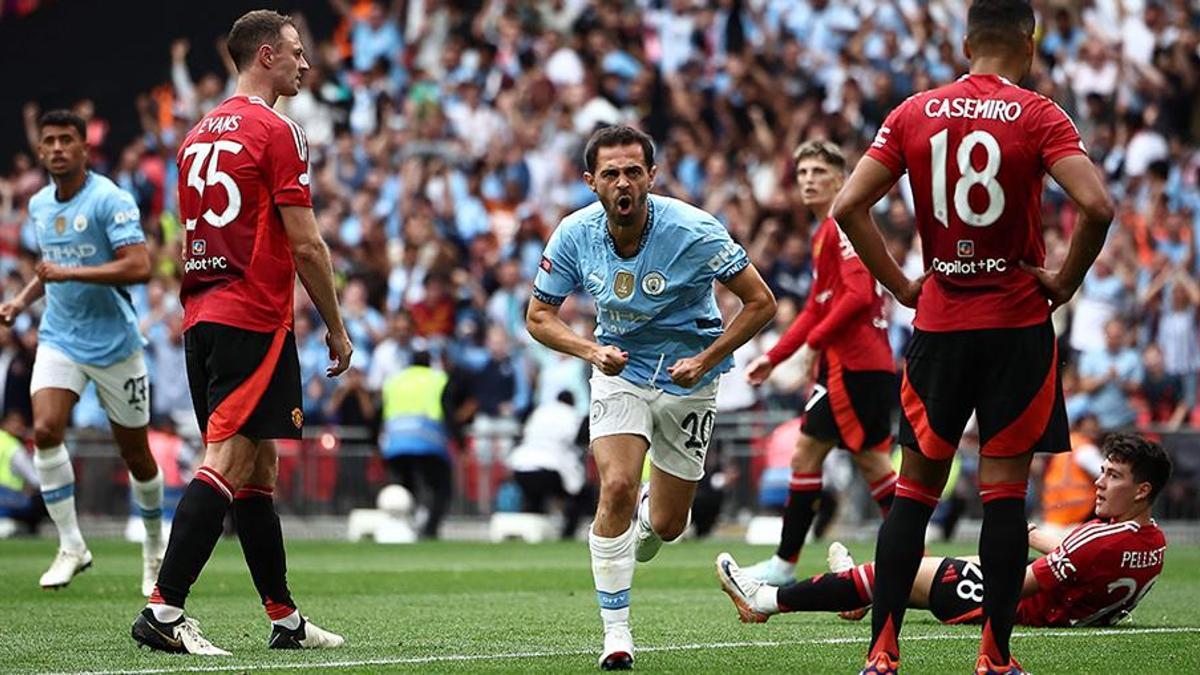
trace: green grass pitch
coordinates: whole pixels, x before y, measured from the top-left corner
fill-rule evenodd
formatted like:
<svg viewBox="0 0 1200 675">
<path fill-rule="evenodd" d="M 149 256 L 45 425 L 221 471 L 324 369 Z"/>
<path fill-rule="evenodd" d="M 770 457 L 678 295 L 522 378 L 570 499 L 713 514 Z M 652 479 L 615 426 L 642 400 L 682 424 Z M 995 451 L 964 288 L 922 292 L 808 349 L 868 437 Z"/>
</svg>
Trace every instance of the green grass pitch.
<svg viewBox="0 0 1200 675">
<path fill-rule="evenodd" d="M 586 672 L 595 670 L 601 635 L 585 543 L 505 544 L 430 543 L 407 546 L 298 541 L 289 546 L 290 582 L 302 610 L 320 624 L 347 636 L 347 646 L 327 652 L 271 652 L 265 648 L 268 626 L 234 540 L 223 540 L 194 590 L 188 609 L 214 643 L 234 653 L 226 658 L 181 657 L 138 650 L 128 635 L 131 622 L 139 608 L 140 547 L 120 541 L 91 541 L 96 565 L 60 592 L 40 591 L 36 581 L 54 553 L 53 541 L 0 541 L 0 672 L 300 672 L 326 670 L 365 672 L 420 670 L 439 672 Z M 724 548 L 748 564 L 768 554 L 770 549 L 718 542 L 685 542 L 665 547 L 657 559 L 638 568 L 632 594 L 637 670 L 660 672 L 750 672 L 851 673 L 860 668 L 870 630 L 867 622 L 848 624 L 826 614 L 780 616 L 763 625 L 742 625 L 716 581 L 711 561 Z M 1165 572 L 1136 613 L 1133 624 L 1111 630 L 1018 629 L 1013 652 L 1034 673 L 1195 673 L 1200 669 L 1200 547 L 1173 546 L 1168 552 Z M 903 663 L 905 673 L 969 673 L 977 647 L 978 627 L 941 627 L 926 611 L 910 611 L 904 630 Z M 822 570 L 824 545 L 807 547 L 799 567 L 804 574 Z M 868 557 L 874 546 L 858 543 L 850 548 L 859 560 Z M 935 552 L 966 552 L 962 546 Z"/>
</svg>

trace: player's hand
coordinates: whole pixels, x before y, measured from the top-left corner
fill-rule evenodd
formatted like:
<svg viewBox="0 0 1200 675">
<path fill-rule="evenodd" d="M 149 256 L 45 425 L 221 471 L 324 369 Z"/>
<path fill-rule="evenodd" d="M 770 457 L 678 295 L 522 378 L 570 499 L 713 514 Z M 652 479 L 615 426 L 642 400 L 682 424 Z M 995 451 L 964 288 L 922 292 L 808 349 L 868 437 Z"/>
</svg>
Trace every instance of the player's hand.
<svg viewBox="0 0 1200 675">
<path fill-rule="evenodd" d="M 928 270 L 915 280 L 908 280 L 905 285 L 897 292 L 893 292 L 893 295 L 899 303 L 907 307 L 915 309 L 924 283 L 929 276 L 932 270 Z"/>
<path fill-rule="evenodd" d="M 24 306 L 19 302 L 14 300 L 0 304 L 0 324 L 7 326 L 11 326 L 19 315 L 24 310 Z"/>
<path fill-rule="evenodd" d="M 673 365 L 668 368 L 668 373 L 675 384 L 684 388 L 690 388 L 696 385 L 708 370 L 703 364 L 700 359 L 693 357 L 688 357 L 677 360 Z"/>
<path fill-rule="evenodd" d="M 1060 278 L 1058 272 L 1052 272 L 1044 268 L 1032 266 L 1022 261 L 1020 265 L 1021 269 L 1035 277 L 1042 287 L 1044 295 L 1051 301 L 1051 311 L 1068 302 L 1074 294 L 1076 289 L 1067 287 Z"/>
<path fill-rule="evenodd" d="M 610 345 L 599 345 L 589 361 L 595 366 L 604 374 L 610 376 L 618 375 L 624 368 L 628 360 L 628 353 Z"/>
<path fill-rule="evenodd" d="M 759 386 L 764 383 L 774 370 L 775 364 L 771 362 L 767 355 L 763 354 L 753 360 L 749 365 L 746 372 L 746 378 L 749 384 L 755 386 Z"/>
<path fill-rule="evenodd" d="M 58 282 L 70 280 L 71 276 L 71 268 L 44 261 L 40 261 L 35 268 L 35 272 L 41 281 L 46 282 Z"/>
<path fill-rule="evenodd" d="M 327 367 L 327 377 L 336 377 L 346 371 L 350 366 L 353 347 L 348 335 L 343 332 L 337 335 L 332 332 L 327 332 L 326 341 L 329 348 L 329 354 L 330 360 L 335 361 L 335 365 Z"/>
</svg>

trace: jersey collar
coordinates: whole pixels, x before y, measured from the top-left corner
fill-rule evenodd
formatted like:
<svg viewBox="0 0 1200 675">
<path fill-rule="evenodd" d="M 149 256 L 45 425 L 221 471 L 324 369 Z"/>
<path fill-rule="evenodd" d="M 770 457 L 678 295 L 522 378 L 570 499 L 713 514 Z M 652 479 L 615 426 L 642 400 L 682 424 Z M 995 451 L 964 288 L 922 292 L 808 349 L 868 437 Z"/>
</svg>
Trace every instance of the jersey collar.
<svg viewBox="0 0 1200 675">
<path fill-rule="evenodd" d="M 607 213 L 602 215 L 605 238 L 611 251 L 620 259 L 625 260 L 630 260 L 636 258 L 642 251 L 645 247 L 650 235 L 655 219 L 655 206 L 654 201 L 649 194 L 647 197 L 647 221 L 636 251 L 632 256 L 626 257 L 620 254 L 613 238 L 607 226 Z"/>
</svg>

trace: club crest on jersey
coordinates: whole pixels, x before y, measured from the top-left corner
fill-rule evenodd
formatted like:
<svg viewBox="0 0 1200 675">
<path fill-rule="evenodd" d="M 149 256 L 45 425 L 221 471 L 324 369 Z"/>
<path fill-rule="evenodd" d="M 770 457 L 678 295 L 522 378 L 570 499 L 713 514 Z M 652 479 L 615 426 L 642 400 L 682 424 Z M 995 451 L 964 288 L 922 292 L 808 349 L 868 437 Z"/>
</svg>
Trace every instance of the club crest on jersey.
<svg viewBox="0 0 1200 675">
<path fill-rule="evenodd" d="M 634 275 L 630 272 L 625 270 L 620 270 L 615 274 L 613 289 L 617 297 L 621 299 L 626 299 L 632 296 L 635 285 Z"/>
<path fill-rule="evenodd" d="M 191 247 L 191 256 L 204 256 L 206 252 L 206 240 L 200 239 L 192 240 Z"/>
<path fill-rule="evenodd" d="M 548 274 L 552 274 L 552 264 L 550 260 L 546 257 L 542 255 L 539 265 L 540 268 Z"/>
<path fill-rule="evenodd" d="M 642 290 L 646 295 L 653 296 L 657 296 L 664 292 L 667 283 L 665 278 L 659 271 L 652 271 L 643 278 L 641 285 Z"/>
<path fill-rule="evenodd" d="M 54 223 L 54 227 L 57 234 L 62 235 L 66 230 L 66 220 L 65 216 L 59 216 L 55 217 Z"/>
<path fill-rule="evenodd" d="M 959 240 L 957 243 L 957 256 L 960 258 L 973 258 L 975 254 L 975 246 L 973 240 Z"/>
<path fill-rule="evenodd" d="M 297 429 L 302 428 L 304 417 L 302 412 L 300 408 L 296 407 L 291 412 L 291 418 L 292 422 Z"/>
<path fill-rule="evenodd" d="M 88 223 L 86 216 L 83 214 L 78 214 L 73 221 L 73 228 L 76 233 L 81 233 L 86 230 Z"/>
</svg>

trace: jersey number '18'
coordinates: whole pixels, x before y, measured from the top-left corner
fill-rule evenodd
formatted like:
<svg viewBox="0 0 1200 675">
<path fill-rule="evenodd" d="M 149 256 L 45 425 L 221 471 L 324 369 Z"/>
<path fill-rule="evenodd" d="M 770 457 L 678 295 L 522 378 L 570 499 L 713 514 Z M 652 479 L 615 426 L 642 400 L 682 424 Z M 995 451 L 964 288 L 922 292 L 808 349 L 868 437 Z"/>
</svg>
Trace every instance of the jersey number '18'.
<svg viewBox="0 0 1200 675">
<path fill-rule="evenodd" d="M 1005 195 L 1001 186 L 996 179 L 1000 169 L 1001 149 L 995 137 L 987 131 L 976 130 L 963 137 L 957 148 L 956 157 L 960 177 L 954 186 L 953 197 L 955 212 L 959 220 L 972 227 L 987 227 L 995 223 L 1002 215 L 1005 205 Z M 948 156 L 948 130 L 944 129 L 930 137 L 931 156 L 933 212 L 936 219 L 949 229 L 946 168 Z M 969 192 L 973 185 L 981 185 L 987 190 L 988 206 L 981 212 L 975 211 L 969 202 Z M 986 151 L 986 162 L 982 170 L 976 170 L 971 160 L 971 154 L 975 147 L 981 145 Z"/>
</svg>

